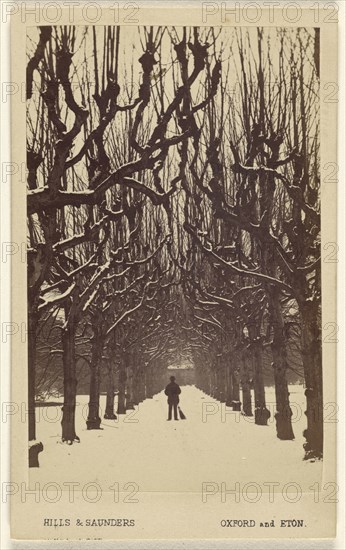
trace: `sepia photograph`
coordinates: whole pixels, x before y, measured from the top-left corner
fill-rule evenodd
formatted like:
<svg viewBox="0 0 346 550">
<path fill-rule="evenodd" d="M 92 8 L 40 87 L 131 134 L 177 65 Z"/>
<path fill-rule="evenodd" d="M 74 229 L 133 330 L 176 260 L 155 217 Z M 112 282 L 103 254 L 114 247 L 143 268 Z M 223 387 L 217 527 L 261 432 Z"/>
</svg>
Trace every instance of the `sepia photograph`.
<svg viewBox="0 0 346 550">
<path fill-rule="evenodd" d="M 240 29 L 196 28 L 46 27 L 28 29 L 27 66 L 28 266 L 29 466 L 38 466 L 40 457 L 49 471 L 62 462 L 53 437 L 61 427 L 61 441 L 69 445 L 80 443 L 79 453 L 94 462 L 95 437 L 81 437 L 82 431 L 105 429 L 97 451 L 109 461 L 106 439 L 126 455 L 126 438 L 119 448 L 113 420 L 137 407 L 141 430 L 166 439 L 170 457 L 177 448 L 176 436 L 203 441 L 201 399 L 206 399 L 205 417 L 214 416 L 222 405 L 254 420 L 250 424 L 242 420 L 238 436 L 264 447 L 271 469 L 284 449 L 290 455 L 290 467 L 303 473 L 316 468 L 323 453 L 323 395 L 321 349 L 319 87 L 319 29 L 251 28 Z M 52 405 L 61 411 L 61 422 L 35 422 L 35 408 Z M 164 420 L 178 420 L 179 399 L 189 417 L 183 427 L 166 425 Z M 47 436 L 54 451 L 48 463 L 39 453 Z M 232 452 L 234 463 L 240 463 L 243 444 L 238 440 L 239 453 Z M 77 412 L 77 401 L 84 405 L 85 419 Z M 272 415 L 275 420 L 266 432 L 256 426 L 268 426 Z M 160 459 L 153 439 L 150 450 Z M 168 418 L 163 406 L 168 395 Z M 247 476 L 252 459 L 247 457 Z"/>
</svg>

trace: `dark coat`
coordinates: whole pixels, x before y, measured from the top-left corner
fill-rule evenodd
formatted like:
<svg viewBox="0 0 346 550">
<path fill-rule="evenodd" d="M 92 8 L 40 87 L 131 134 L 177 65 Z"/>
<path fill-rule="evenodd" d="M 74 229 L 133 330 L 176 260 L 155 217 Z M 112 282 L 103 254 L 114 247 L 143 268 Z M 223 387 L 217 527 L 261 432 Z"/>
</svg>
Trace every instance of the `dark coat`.
<svg viewBox="0 0 346 550">
<path fill-rule="evenodd" d="M 166 387 L 165 389 L 165 393 L 168 397 L 168 403 L 171 404 L 178 404 L 179 402 L 179 395 L 181 392 L 179 385 L 174 382 L 170 382 Z"/>
</svg>

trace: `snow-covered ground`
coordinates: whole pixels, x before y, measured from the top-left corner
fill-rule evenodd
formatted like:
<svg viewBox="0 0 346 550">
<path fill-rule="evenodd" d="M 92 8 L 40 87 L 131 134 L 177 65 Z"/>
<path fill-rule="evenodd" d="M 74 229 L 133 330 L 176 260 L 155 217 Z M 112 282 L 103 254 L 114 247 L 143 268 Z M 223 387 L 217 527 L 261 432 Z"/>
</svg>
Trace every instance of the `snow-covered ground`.
<svg viewBox="0 0 346 550">
<path fill-rule="evenodd" d="M 95 482 L 108 489 L 114 482 L 121 483 L 135 482 L 142 491 L 154 491 L 195 492 L 200 491 L 202 482 L 226 483 L 228 489 L 236 484 L 257 483 L 263 487 L 272 482 L 279 483 L 281 487 L 287 483 L 298 483 L 304 492 L 322 477 L 322 465 L 321 461 L 309 462 L 303 461 L 303 431 L 306 426 L 304 390 L 302 386 L 290 386 L 295 441 L 281 441 L 276 438 L 274 415 L 274 389 L 268 388 L 266 393 L 268 406 L 272 413 L 268 426 L 256 426 L 253 420 L 228 409 L 193 386 L 183 386 L 180 405 L 188 419 L 168 422 L 166 397 L 163 392 L 141 403 L 136 409 L 112 421 L 103 419 L 106 396 L 101 396 L 102 430 L 87 431 L 86 424 L 88 396 L 79 396 L 76 417 L 77 433 L 82 441 L 71 446 L 61 443 L 61 406 L 38 407 L 36 411 L 37 419 L 37 439 L 43 442 L 44 450 L 39 456 L 40 468 L 31 468 L 30 473 L 30 483 L 64 482 L 68 481 L 83 484 Z"/>
</svg>

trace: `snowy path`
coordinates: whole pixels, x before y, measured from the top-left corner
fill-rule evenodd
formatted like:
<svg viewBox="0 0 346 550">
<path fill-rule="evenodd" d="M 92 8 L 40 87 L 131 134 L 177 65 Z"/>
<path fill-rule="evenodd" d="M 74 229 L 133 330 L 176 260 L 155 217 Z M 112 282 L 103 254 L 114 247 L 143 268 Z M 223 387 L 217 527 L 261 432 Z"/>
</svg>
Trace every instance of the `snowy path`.
<svg viewBox="0 0 346 550">
<path fill-rule="evenodd" d="M 141 403 L 139 407 L 114 421 L 101 419 L 103 430 L 86 431 L 86 421 L 88 396 L 78 396 L 77 419 L 77 433 L 81 439 L 81 443 L 70 446 L 61 443 L 61 407 L 45 407 L 37 409 L 37 435 L 44 445 L 44 450 L 40 455 L 40 468 L 30 470 L 30 483 L 39 483 L 72 481 L 81 483 L 96 482 L 106 489 L 115 482 L 124 483 L 132 481 L 138 484 L 141 491 L 167 491 L 198 492 L 205 481 L 224 482 L 230 487 L 237 482 L 242 484 L 252 482 L 260 484 L 279 481 L 281 485 L 290 482 L 300 483 L 304 491 L 322 477 L 322 462 L 303 462 L 303 432 L 305 425 L 303 386 L 290 386 L 295 441 L 279 441 L 276 437 L 273 418 L 267 427 L 255 426 L 252 420 L 232 411 L 225 415 L 225 407 L 193 386 L 182 386 L 181 405 L 188 420 L 168 422 L 166 398 L 163 392 Z M 273 417 L 274 408 L 274 391 L 268 388 L 267 401 Z M 102 419 L 105 405 L 105 396 L 101 396 Z"/>
</svg>

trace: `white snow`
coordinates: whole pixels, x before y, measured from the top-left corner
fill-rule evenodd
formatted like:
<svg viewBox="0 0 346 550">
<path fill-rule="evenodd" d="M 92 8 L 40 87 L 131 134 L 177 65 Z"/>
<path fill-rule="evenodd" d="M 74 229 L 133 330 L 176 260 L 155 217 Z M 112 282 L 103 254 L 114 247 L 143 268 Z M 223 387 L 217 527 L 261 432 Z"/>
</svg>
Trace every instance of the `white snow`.
<svg viewBox="0 0 346 550">
<path fill-rule="evenodd" d="M 39 455 L 40 468 L 30 468 L 30 482 L 49 483 L 78 482 L 82 488 L 88 482 L 98 482 L 106 491 L 114 482 L 125 483 L 131 481 L 137 483 L 141 491 L 167 491 L 200 492 L 203 482 L 225 482 L 230 489 L 238 482 L 241 486 L 250 482 L 260 484 L 263 490 L 267 492 L 265 483 L 277 482 L 280 490 L 287 483 L 298 483 L 304 492 L 322 477 L 322 461 L 310 462 L 303 461 L 304 452 L 303 447 L 304 439 L 302 433 L 306 426 L 304 389 L 301 385 L 290 386 L 291 402 L 293 413 L 293 427 L 296 439 L 292 441 L 279 441 L 276 436 L 274 416 L 275 409 L 274 388 L 267 388 L 267 403 L 272 415 L 268 426 L 256 426 L 252 418 L 246 418 L 241 413 L 232 411 L 193 386 L 182 386 L 180 405 L 186 416 L 187 420 L 167 421 L 167 408 L 166 397 L 163 392 L 141 403 L 135 409 L 113 421 L 103 419 L 106 396 L 101 396 L 102 430 L 87 431 L 86 424 L 88 396 L 78 396 L 76 431 L 82 442 L 70 446 L 61 443 L 61 406 L 37 407 L 37 440 L 42 441 L 45 450 Z"/>
</svg>

